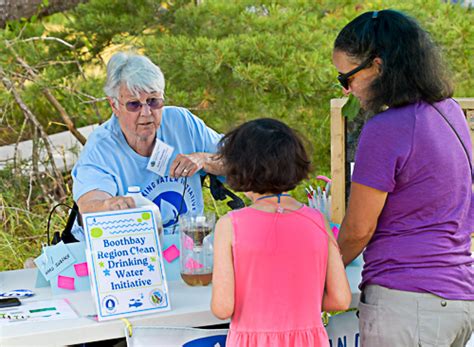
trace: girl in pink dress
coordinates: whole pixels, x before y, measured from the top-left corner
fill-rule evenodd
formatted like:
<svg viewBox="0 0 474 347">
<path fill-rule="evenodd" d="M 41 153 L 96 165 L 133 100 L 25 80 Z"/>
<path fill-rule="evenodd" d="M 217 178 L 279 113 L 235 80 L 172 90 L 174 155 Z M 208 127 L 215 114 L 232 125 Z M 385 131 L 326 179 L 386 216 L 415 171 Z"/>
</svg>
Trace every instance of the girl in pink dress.
<svg viewBox="0 0 474 347">
<path fill-rule="evenodd" d="M 322 214 L 318 211 L 303 205 L 286 193 L 295 188 L 300 181 L 306 178 L 310 169 L 310 161 L 301 140 L 292 129 L 281 122 L 273 119 L 258 119 L 244 124 L 227 134 L 221 141 L 220 153 L 225 163 L 228 184 L 235 190 L 244 192 L 253 202 L 252 206 L 231 212 L 219 219 L 215 229 L 213 287 L 211 309 L 218 318 L 225 319 L 232 317 L 226 346 L 292 346 L 329 346 L 328 338 L 321 320 L 321 311 L 344 310 L 348 308 L 351 298 L 349 286 L 337 245 Z"/>
</svg>

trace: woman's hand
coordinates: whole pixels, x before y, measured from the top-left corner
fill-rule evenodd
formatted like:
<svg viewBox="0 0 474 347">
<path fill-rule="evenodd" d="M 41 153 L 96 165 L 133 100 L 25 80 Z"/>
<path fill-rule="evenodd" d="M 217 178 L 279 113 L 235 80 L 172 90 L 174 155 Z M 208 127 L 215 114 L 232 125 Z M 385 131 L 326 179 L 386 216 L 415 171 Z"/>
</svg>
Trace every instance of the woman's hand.
<svg viewBox="0 0 474 347">
<path fill-rule="evenodd" d="M 178 155 L 173 162 L 170 167 L 170 177 L 190 177 L 197 173 L 198 171 L 202 169 L 207 172 L 216 175 L 223 175 L 223 168 L 221 162 L 221 160 L 217 159 L 216 155 L 211 153 L 199 152 L 188 154 L 178 154 Z"/>
<path fill-rule="evenodd" d="M 104 200 L 103 202 L 103 206 L 106 211 L 125 210 L 123 209 L 135 208 L 136 206 L 135 202 L 132 197 L 116 196 L 118 197 L 114 197 Z"/>
<path fill-rule="evenodd" d="M 78 199 L 77 203 L 81 214 L 86 213 L 107 211 L 111 211 L 122 210 L 136 207 L 135 203 L 132 197 L 128 197 L 120 196 L 113 197 L 109 194 L 105 192 L 98 190 L 94 190 L 84 194 Z"/>
<path fill-rule="evenodd" d="M 190 177 L 194 175 L 198 171 L 203 168 L 206 159 L 204 157 L 205 153 L 193 153 L 189 154 L 178 154 L 178 155 L 173 162 L 170 167 L 170 177 Z"/>
</svg>

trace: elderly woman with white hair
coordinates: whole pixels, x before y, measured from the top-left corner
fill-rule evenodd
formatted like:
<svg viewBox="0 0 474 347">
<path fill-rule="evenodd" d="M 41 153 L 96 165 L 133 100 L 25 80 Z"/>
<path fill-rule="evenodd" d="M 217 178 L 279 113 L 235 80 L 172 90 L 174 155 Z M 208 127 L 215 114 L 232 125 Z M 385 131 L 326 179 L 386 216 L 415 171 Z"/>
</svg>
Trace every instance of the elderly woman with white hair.
<svg viewBox="0 0 474 347">
<path fill-rule="evenodd" d="M 128 186 L 139 186 L 144 196 L 159 206 L 161 212 L 166 235 L 176 222 L 178 215 L 190 212 L 200 212 L 203 208 L 202 186 L 199 173 L 222 174 L 222 165 L 214 156 L 221 135 L 205 125 L 203 121 L 184 108 L 172 106 L 165 106 L 164 92 L 165 84 L 164 77 L 159 67 L 148 58 L 139 54 L 119 52 L 112 56 L 107 66 L 107 81 L 104 89 L 113 112 L 111 117 L 91 134 L 72 172 L 74 200 L 78 203 L 80 213 L 127 209 L 135 207 L 133 199 L 125 196 Z M 153 166 L 152 154 L 155 147 L 167 148 L 171 156 L 166 166 L 160 170 Z"/>
</svg>

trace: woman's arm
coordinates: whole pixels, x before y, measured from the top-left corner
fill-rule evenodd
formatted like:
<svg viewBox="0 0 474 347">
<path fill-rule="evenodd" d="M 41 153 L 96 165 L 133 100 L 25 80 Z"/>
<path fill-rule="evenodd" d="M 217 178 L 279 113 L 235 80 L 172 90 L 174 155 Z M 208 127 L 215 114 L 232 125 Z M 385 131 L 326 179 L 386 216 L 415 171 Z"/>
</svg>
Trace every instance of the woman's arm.
<svg viewBox="0 0 474 347">
<path fill-rule="evenodd" d="M 322 301 L 322 307 L 323 311 L 333 311 L 348 310 L 352 296 L 346 273 L 344 267 L 336 241 L 326 220 L 326 228 L 329 236 L 328 249 L 328 262 L 324 293 Z"/>
<path fill-rule="evenodd" d="M 134 200 L 130 197 L 126 197 L 122 196 L 113 197 L 108 193 L 98 190 L 93 190 L 86 193 L 79 198 L 77 202 L 79 208 L 80 214 L 86 213 L 108 211 L 117 210 L 121 210 L 136 207 Z"/>
<path fill-rule="evenodd" d="M 347 265 L 355 259 L 363 250 L 371 239 L 376 228 L 378 219 L 385 204 L 388 193 L 360 184 L 353 182 L 351 185 L 351 189 L 348 208 L 342 223 L 338 239 L 344 265 Z"/>
<path fill-rule="evenodd" d="M 234 274 L 232 248 L 232 234 L 233 230 L 231 221 L 229 216 L 225 214 L 217 223 L 215 228 L 214 243 L 214 267 L 213 269 L 211 309 L 214 315 L 220 319 L 226 319 L 231 317 L 234 311 Z"/>
</svg>

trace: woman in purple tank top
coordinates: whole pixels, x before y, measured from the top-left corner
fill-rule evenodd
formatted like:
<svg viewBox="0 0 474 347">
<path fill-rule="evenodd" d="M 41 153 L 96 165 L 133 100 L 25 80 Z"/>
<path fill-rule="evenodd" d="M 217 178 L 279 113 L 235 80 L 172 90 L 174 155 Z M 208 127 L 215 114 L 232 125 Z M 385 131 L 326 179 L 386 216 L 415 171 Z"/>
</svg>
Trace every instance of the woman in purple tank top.
<svg viewBox="0 0 474 347">
<path fill-rule="evenodd" d="M 472 146 L 466 119 L 459 105 L 452 99 L 453 89 L 437 48 L 426 31 L 412 18 L 393 9 L 363 13 L 345 26 L 334 41 L 333 62 L 339 73 L 338 79 L 345 94 L 351 94 L 357 98 L 364 109 L 374 114 L 364 125 L 357 148 L 348 209 L 342 224 L 338 240 L 345 265 L 349 263 L 363 251 L 365 263 L 360 286 L 362 292 L 359 310 L 361 341 L 363 347 L 380 346 L 465 346 L 471 337 L 474 321 L 474 282 L 473 261 L 470 250 L 473 227 L 472 178 Z"/>
</svg>

